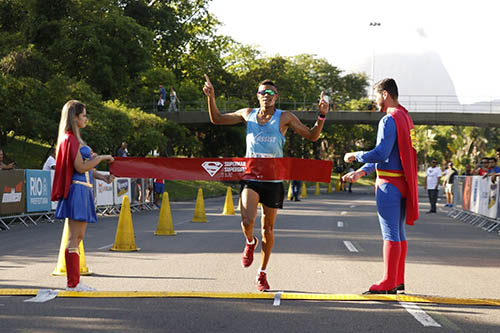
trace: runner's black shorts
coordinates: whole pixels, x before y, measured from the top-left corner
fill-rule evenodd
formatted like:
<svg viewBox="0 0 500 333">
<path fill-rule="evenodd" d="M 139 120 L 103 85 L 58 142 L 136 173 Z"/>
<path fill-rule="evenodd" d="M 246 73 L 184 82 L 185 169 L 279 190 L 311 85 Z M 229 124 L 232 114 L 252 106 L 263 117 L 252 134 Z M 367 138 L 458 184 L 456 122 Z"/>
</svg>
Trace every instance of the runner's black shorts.
<svg viewBox="0 0 500 333">
<path fill-rule="evenodd" d="M 258 193 L 259 197 L 259 202 L 268 207 L 273 208 L 283 208 L 283 203 L 285 196 L 285 194 L 283 182 L 265 182 L 255 181 L 243 180 L 239 183 L 241 184 L 240 193 L 240 197 L 243 189 L 247 188 L 252 190 Z"/>
</svg>

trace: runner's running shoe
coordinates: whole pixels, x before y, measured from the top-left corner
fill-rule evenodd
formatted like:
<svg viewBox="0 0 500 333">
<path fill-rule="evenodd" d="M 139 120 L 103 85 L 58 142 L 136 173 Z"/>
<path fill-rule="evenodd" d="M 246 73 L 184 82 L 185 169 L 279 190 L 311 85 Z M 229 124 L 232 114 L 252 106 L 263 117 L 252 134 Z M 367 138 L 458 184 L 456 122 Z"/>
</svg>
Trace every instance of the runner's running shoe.
<svg viewBox="0 0 500 333">
<path fill-rule="evenodd" d="M 245 246 L 242 257 L 242 266 L 244 267 L 248 267 L 252 264 L 253 260 L 254 251 L 258 244 L 258 240 L 254 235 L 254 243 L 253 245 L 249 245 L 247 241 L 245 241 Z"/>
<path fill-rule="evenodd" d="M 266 273 L 262 272 L 259 272 L 256 278 L 257 289 L 260 291 L 269 291 L 270 289 L 270 287 L 267 281 L 267 278 Z"/>
</svg>

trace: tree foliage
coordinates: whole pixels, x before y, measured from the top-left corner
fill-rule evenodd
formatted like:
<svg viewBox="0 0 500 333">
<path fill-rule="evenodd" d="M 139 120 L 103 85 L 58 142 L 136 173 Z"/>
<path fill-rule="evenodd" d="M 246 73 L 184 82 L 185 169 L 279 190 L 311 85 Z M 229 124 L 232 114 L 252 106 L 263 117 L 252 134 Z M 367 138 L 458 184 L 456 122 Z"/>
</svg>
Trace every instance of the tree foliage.
<svg viewBox="0 0 500 333">
<path fill-rule="evenodd" d="M 363 110 L 370 101 L 366 98 L 367 78 L 364 74 L 348 73 L 324 59 L 308 54 L 289 57 L 265 55 L 254 47 L 241 44 L 229 37 L 217 34 L 218 21 L 208 10 L 209 0 L 50 0 L 2 0 L 0 6 L 0 144 L 5 147 L 14 136 L 23 136 L 54 146 L 61 107 L 70 99 L 79 99 L 87 105 L 90 121 L 83 135 L 96 152 L 113 154 L 122 141 L 127 141 L 132 155 L 143 156 L 152 151 L 158 151 L 164 156 L 242 156 L 245 152 L 244 127 L 182 126 L 163 119 L 151 113 L 155 111 L 159 85 L 175 88 L 179 97 L 181 110 L 206 110 L 206 99 L 202 92 L 205 72 L 212 79 L 220 108 L 227 111 L 257 106 L 256 92 L 259 81 L 270 78 L 276 83 L 279 93 L 278 107 L 287 110 L 316 110 L 320 91 L 327 91 L 338 110 Z M 454 161 L 459 167 L 463 160 L 473 162 L 483 155 L 490 155 L 499 145 L 499 130 L 491 128 L 417 126 L 419 163 L 423 164 L 432 157 Z M 312 143 L 289 131 L 285 150 L 289 156 L 312 158 L 332 159 L 340 164 L 344 152 L 372 148 L 375 144 L 375 126 L 334 124 L 325 127 L 318 142 Z"/>
</svg>

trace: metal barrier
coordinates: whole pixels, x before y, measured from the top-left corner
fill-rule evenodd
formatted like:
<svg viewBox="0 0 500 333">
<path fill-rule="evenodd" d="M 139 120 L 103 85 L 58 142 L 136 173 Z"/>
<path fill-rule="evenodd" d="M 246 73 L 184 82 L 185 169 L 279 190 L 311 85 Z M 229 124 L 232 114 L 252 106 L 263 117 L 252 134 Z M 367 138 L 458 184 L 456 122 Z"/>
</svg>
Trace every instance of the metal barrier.
<svg viewBox="0 0 500 333">
<path fill-rule="evenodd" d="M 26 227 L 37 225 L 42 222 L 55 223 L 54 213 L 56 206 L 55 202 L 50 203 L 50 171 L 32 170 L 18 170 L 1 172 L 0 187 L 2 200 L 0 204 L 4 211 L 0 210 L 0 231 L 10 230 L 12 225 L 17 223 L 22 224 Z M 94 180 L 94 196 L 96 207 L 96 213 L 101 216 L 108 216 L 120 214 L 122 196 L 128 195 L 130 200 L 130 208 L 132 212 L 158 209 L 153 203 L 153 190 L 152 179 L 117 178 L 111 185 L 98 180 Z M 33 206 L 30 198 L 34 198 L 33 202 L 45 202 L 38 208 Z M 10 209 L 14 204 L 16 209 Z M 12 177 L 14 174 L 17 178 Z"/>
<path fill-rule="evenodd" d="M 500 236 L 500 224 L 499 191 L 499 185 L 491 183 L 490 177 L 484 178 L 481 176 L 456 176 L 453 188 L 453 208 L 448 212 L 448 216 L 459 221 L 473 225 L 490 233 L 497 230 Z"/>
</svg>

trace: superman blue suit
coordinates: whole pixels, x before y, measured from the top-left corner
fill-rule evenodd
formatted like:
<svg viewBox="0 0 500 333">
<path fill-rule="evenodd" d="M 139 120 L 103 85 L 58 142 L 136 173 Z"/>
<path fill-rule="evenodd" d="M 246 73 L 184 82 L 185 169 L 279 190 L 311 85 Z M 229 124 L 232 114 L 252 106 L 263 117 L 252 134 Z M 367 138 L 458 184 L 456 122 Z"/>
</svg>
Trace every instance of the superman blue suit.
<svg viewBox="0 0 500 333">
<path fill-rule="evenodd" d="M 376 198 L 378 215 L 384 243 L 383 253 L 385 268 L 385 275 L 382 281 L 369 287 L 371 292 L 380 292 L 395 293 L 396 289 L 404 290 L 404 271 L 407 248 L 407 243 L 405 229 L 405 223 L 412 225 L 418 217 L 418 202 L 416 152 L 412 138 L 414 132 L 413 123 L 406 109 L 400 105 L 382 118 L 379 123 L 376 146 L 373 150 L 366 152 L 357 152 L 355 156 L 357 161 L 365 163 L 361 169 L 368 174 L 376 170 L 377 174 L 376 187 Z"/>
</svg>

